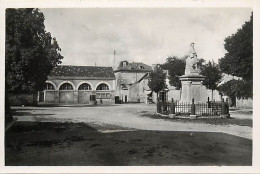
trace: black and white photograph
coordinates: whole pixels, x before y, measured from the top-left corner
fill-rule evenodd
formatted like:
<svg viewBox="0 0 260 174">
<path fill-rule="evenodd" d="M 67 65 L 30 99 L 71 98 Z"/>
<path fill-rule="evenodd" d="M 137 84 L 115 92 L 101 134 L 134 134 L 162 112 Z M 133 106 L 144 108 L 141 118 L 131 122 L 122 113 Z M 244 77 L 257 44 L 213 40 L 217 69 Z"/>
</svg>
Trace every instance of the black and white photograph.
<svg viewBox="0 0 260 174">
<path fill-rule="evenodd" d="M 3 157 L 5 167 L 34 166 L 42 167 L 47 166 L 110 166 L 170 166 L 174 167 L 179 166 L 252 167 L 254 153 L 253 108 L 255 89 L 253 85 L 253 70 L 258 67 L 253 68 L 254 24 L 255 12 L 253 6 L 224 7 L 220 6 L 210 7 L 197 6 L 169 7 L 87 7 L 49 7 L 35 6 L 10 6 L 3 9 L 4 17 L 4 57 L 3 98 L 4 130 L 3 135 L 4 153 Z"/>
</svg>

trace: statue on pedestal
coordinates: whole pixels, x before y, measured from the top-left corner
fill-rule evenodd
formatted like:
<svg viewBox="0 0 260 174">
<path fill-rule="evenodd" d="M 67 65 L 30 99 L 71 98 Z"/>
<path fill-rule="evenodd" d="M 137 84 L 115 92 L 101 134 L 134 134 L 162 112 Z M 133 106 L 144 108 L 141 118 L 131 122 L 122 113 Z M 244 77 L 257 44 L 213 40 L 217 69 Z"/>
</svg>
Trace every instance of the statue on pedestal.
<svg viewBox="0 0 260 174">
<path fill-rule="evenodd" d="M 198 61 L 199 63 L 196 52 L 194 48 L 194 44 L 193 41 L 190 45 L 189 57 L 186 60 L 185 75 L 189 75 L 194 73 L 197 74 L 200 72 L 200 71 L 197 66 Z"/>
<path fill-rule="evenodd" d="M 201 85 L 205 78 L 204 76 L 200 75 L 200 70 L 198 66 L 199 60 L 198 60 L 196 52 L 194 48 L 194 43 L 191 43 L 190 46 L 189 56 L 186 60 L 185 75 L 179 77 L 182 84 L 181 101 L 186 102 L 192 102 L 193 98 L 195 102 L 197 102 L 204 101 L 204 97 L 206 93 L 206 88 L 204 89 Z"/>
</svg>

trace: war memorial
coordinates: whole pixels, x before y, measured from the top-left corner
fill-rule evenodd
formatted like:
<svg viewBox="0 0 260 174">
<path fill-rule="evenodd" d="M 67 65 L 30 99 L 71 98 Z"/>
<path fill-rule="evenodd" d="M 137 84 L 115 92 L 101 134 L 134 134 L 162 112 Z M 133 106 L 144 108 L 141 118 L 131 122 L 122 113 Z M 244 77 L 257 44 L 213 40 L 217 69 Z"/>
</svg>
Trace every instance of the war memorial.
<svg viewBox="0 0 260 174">
<path fill-rule="evenodd" d="M 200 69 L 198 65 L 199 59 L 198 61 L 196 50 L 195 52 L 194 45 L 193 41 L 190 45 L 189 57 L 186 58 L 185 74 L 179 77 L 182 85 L 182 89 L 181 96 L 179 101 L 174 101 L 173 98 L 171 102 L 167 102 L 159 101 L 157 104 L 157 114 L 163 116 L 168 116 L 171 118 L 178 116 L 184 117 L 188 117 L 192 119 L 200 117 L 210 117 L 208 116 L 214 117 L 229 118 L 229 108 L 228 101 L 224 101 L 224 98 L 220 101 L 210 101 L 207 95 L 206 87 L 203 84 L 203 80 L 205 80 L 204 76 L 200 75 Z"/>
</svg>

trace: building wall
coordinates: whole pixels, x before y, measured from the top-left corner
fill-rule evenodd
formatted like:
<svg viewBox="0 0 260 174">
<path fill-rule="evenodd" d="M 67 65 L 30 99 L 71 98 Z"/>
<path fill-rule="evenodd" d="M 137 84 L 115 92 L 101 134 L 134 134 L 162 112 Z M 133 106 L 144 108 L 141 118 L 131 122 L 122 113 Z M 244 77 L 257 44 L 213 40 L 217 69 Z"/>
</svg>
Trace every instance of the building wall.
<svg viewBox="0 0 260 174">
<path fill-rule="evenodd" d="M 180 99 L 180 92 L 182 91 L 174 89 L 169 89 L 168 94 L 168 101 L 172 101 L 172 98 L 175 102 L 176 100 L 179 101 Z"/>
<path fill-rule="evenodd" d="M 94 92 L 88 91 L 78 91 L 78 103 L 87 104 L 89 104 L 90 100 L 90 95 L 93 94 L 94 94 Z"/>
<path fill-rule="evenodd" d="M 213 99 L 212 98 L 212 90 L 208 89 L 206 89 L 207 91 L 207 96 L 204 97 L 206 98 L 210 97 L 209 98 L 210 101 L 214 101 L 214 100 L 217 101 L 221 101 L 221 94 L 220 96 L 219 91 L 215 90 L 213 90 Z"/>
<path fill-rule="evenodd" d="M 140 85 L 139 88 L 140 102 L 147 102 L 147 98 L 148 96 L 146 92 L 146 91 L 150 89 L 148 85 L 148 79 L 146 78 L 142 80 L 139 85 Z"/>
<path fill-rule="evenodd" d="M 109 104 L 114 103 L 115 91 L 115 80 L 78 80 L 72 79 L 68 80 L 54 79 L 50 79 L 46 82 L 53 84 L 55 89 L 56 90 L 44 90 L 44 102 L 49 103 L 59 103 L 74 104 L 78 103 L 83 104 L 89 104 L 90 102 L 90 95 L 96 95 L 97 101 L 97 103 Z M 65 83 L 69 83 L 73 86 L 73 90 L 59 90 L 60 86 Z M 78 90 L 78 87 L 83 83 L 87 83 L 91 86 L 91 90 Z M 104 83 L 109 86 L 109 90 L 96 90 L 97 86 L 102 83 Z"/>
<path fill-rule="evenodd" d="M 139 86 L 139 84 L 135 84 L 129 87 L 129 92 L 128 99 L 129 97 L 129 102 L 140 102 L 139 89 L 140 84 Z"/>
<path fill-rule="evenodd" d="M 148 84 L 148 79 L 143 79 L 141 82 L 137 83 L 136 82 L 140 80 L 147 72 L 132 72 L 126 71 L 128 72 L 116 72 L 115 74 L 117 83 L 116 86 L 117 86 L 116 95 L 119 96 L 122 101 L 125 102 L 126 97 L 127 98 L 127 102 L 145 102 L 147 97 L 147 96 L 144 91 L 149 89 Z M 121 84 L 125 84 L 125 86 L 129 89 L 127 90 L 121 88 Z M 128 85 L 131 84 L 133 85 Z"/>
<path fill-rule="evenodd" d="M 247 108 L 252 109 L 253 107 L 253 100 L 251 98 L 247 99 L 238 99 L 237 97 L 236 102 L 236 107 L 239 108 Z"/>
<path fill-rule="evenodd" d="M 59 103 L 69 103 L 73 104 L 74 103 L 78 103 L 78 92 L 76 91 L 70 90 L 68 91 L 59 91 Z"/>
<path fill-rule="evenodd" d="M 142 78 L 147 72 L 130 72 L 126 71 L 128 72 L 119 72 L 115 73 L 118 84 L 120 84 L 120 80 L 123 83 L 127 84 L 131 84 L 136 82 Z"/>
<path fill-rule="evenodd" d="M 90 85 L 93 91 L 94 90 L 95 90 L 98 85 L 98 84 L 103 83 L 109 84 L 108 85 L 110 90 L 115 90 L 115 83 L 114 81 L 116 80 L 86 80 L 88 79 L 84 80 L 85 79 L 81 80 L 76 79 L 78 80 L 71 79 L 71 80 L 54 79 L 51 79 L 47 80 L 47 82 L 51 82 L 55 84 L 56 88 L 56 90 L 58 90 L 60 86 L 64 83 L 72 83 L 75 91 L 76 90 L 77 90 L 80 85 L 80 84 L 85 83 L 91 84 Z"/>
<path fill-rule="evenodd" d="M 60 95 L 56 93 L 59 91 L 51 90 L 47 90 L 49 91 L 44 91 L 44 101 L 47 103 L 56 103 L 60 102 L 56 100 L 59 100 L 57 99 L 57 95 Z"/>
<path fill-rule="evenodd" d="M 119 90 L 120 92 L 120 94 L 116 96 L 119 96 L 120 98 L 121 101 L 125 102 L 129 102 L 129 90 L 121 90 L 123 89 Z"/>
</svg>

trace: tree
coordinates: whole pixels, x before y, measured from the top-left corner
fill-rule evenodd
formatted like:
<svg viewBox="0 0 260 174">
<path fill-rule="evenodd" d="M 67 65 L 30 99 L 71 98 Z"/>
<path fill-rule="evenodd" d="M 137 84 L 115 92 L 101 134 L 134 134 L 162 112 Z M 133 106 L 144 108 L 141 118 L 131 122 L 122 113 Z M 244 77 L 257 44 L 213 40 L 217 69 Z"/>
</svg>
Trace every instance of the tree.
<svg viewBox="0 0 260 174">
<path fill-rule="evenodd" d="M 185 72 L 186 58 L 189 56 L 187 55 L 182 58 L 178 58 L 177 56 L 172 56 L 167 58 L 165 63 L 161 66 L 164 70 L 168 70 L 169 76 L 169 81 L 170 85 L 176 87 L 176 88 L 178 91 L 181 87 L 181 82 L 179 78 L 179 76 L 185 75 L 184 74 Z M 201 67 L 203 62 L 206 61 L 203 59 L 199 59 L 198 66 L 199 67 Z"/>
<path fill-rule="evenodd" d="M 252 86 L 249 86 L 251 88 L 248 88 L 248 86 L 247 82 L 244 80 L 237 80 L 233 79 L 223 84 L 218 87 L 218 90 L 225 95 L 230 96 L 234 105 L 236 98 L 240 99 L 241 98 L 247 98 L 252 97 L 252 93 L 247 92 L 249 91 L 253 91 Z"/>
<path fill-rule="evenodd" d="M 250 21 L 245 22 L 245 23 L 236 33 L 231 36 L 229 36 L 225 39 L 225 43 L 224 46 L 227 51 L 227 52 L 224 57 L 219 60 L 220 67 L 223 72 L 231 75 L 241 77 L 245 80 L 252 80 L 253 74 L 253 13 L 250 18 Z"/>
<path fill-rule="evenodd" d="M 6 41 L 5 64 L 5 90 L 6 94 L 5 98 L 6 102 L 6 116 L 11 114 L 7 112 L 10 110 L 8 99 L 8 93 L 34 93 L 38 91 L 43 89 L 47 76 L 52 68 L 61 62 L 62 57 L 60 53 L 61 50 L 55 38 L 52 38 L 50 33 L 46 32 L 44 22 L 45 19 L 43 13 L 36 9 L 6 9 Z"/>
<path fill-rule="evenodd" d="M 52 38 L 50 33 L 45 32 L 44 19 L 44 14 L 37 9 L 7 9 L 6 12 L 6 79 L 6 88 L 8 92 L 19 93 L 33 93 L 43 89 L 46 80 L 49 73 L 51 69 L 61 62 L 62 57 L 60 53 L 61 50 L 55 38 Z"/>
<path fill-rule="evenodd" d="M 166 80 L 166 75 L 160 65 L 157 65 L 154 70 L 154 71 L 149 74 L 149 78 L 148 85 L 151 90 L 156 93 L 157 93 L 157 99 L 158 97 L 158 92 L 166 88 L 166 83 L 165 78 Z"/>
<path fill-rule="evenodd" d="M 252 13 L 249 21 L 245 22 L 245 24 L 243 24 L 242 28 L 238 29 L 236 33 L 226 38 L 224 46 L 227 51 L 227 52 L 224 57 L 219 60 L 220 69 L 225 73 L 228 74 L 235 76 L 242 77 L 244 81 L 243 84 L 247 85 L 248 89 L 252 89 L 253 83 L 253 13 Z M 252 96 L 252 91 L 247 90 L 249 91 L 243 96 L 245 97 Z M 234 82 L 234 81 L 231 83 L 241 84 L 241 82 Z M 230 87 L 232 86 L 226 85 L 226 87 Z M 242 90 L 243 86 L 241 86 Z"/>
<path fill-rule="evenodd" d="M 201 66 L 201 75 L 205 76 L 205 80 L 203 82 L 203 86 L 204 84 L 207 88 L 212 90 L 212 101 L 213 99 L 213 91 L 217 89 L 218 86 L 221 81 L 222 77 L 222 73 L 220 69 L 218 64 L 217 64 L 213 61 L 207 61 L 209 62 Z"/>
<path fill-rule="evenodd" d="M 181 59 L 175 56 L 174 56 L 166 58 L 166 61 L 162 66 L 163 69 L 168 70 L 169 76 L 169 81 L 170 85 L 175 86 L 177 90 L 181 88 L 181 81 L 179 80 L 179 76 L 184 75 L 185 69 L 185 57 Z"/>
</svg>

